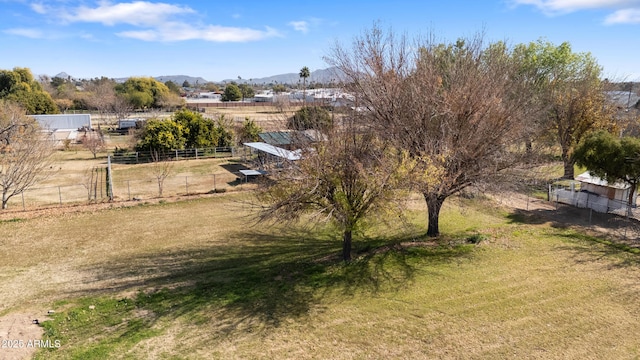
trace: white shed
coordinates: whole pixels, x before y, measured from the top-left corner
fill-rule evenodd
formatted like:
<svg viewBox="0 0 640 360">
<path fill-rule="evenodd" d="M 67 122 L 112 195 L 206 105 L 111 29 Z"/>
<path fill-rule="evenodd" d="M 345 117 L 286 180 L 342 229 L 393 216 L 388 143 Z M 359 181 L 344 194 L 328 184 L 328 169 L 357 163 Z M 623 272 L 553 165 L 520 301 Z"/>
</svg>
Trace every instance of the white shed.
<svg viewBox="0 0 640 360">
<path fill-rule="evenodd" d="M 588 171 L 576 176 L 575 180 L 579 181 L 581 186 L 581 191 L 586 191 L 610 199 L 608 200 L 620 201 L 626 203 L 629 198 L 630 185 L 623 182 L 617 182 L 613 184 L 610 184 L 605 180 L 591 174 Z M 636 205 L 636 197 L 634 195 L 632 205 Z"/>
</svg>

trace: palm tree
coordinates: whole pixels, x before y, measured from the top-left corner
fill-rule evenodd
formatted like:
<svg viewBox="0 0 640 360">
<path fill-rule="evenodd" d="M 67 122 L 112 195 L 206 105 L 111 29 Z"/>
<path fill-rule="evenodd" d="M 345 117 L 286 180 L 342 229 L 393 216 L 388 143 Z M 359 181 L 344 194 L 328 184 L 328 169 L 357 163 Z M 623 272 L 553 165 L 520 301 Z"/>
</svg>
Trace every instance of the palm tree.
<svg viewBox="0 0 640 360">
<path fill-rule="evenodd" d="M 306 66 L 304 66 L 300 71 L 299 75 L 303 80 L 303 102 L 306 102 L 306 77 L 307 79 L 310 75 L 310 71 L 308 67 Z"/>
</svg>

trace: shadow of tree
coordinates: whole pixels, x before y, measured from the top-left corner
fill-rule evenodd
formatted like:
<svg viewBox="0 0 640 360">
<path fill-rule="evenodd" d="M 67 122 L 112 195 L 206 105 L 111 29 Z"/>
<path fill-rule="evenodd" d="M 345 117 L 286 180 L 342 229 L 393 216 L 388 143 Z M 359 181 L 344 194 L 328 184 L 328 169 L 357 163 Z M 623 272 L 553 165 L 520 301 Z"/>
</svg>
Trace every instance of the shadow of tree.
<svg viewBox="0 0 640 360">
<path fill-rule="evenodd" d="M 550 224 L 553 228 L 563 229 L 574 227 L 588 228 L 589 227 L 605 229 L 617 237 L 632 238 L 638 238 L 640 235 L 640 223 L 637 219 L 628 218 L 614 214 L 599 213 L 588 209 L 578 208 L 566 205 L 561 205 L 556 209 L 536 209 L 528 211 L 517 209 L 508 215 L 507 218 L 511 224 L 527 224 L 531 225 Z"/>
<path fill-rule="evenodd" d="M 609 238 L 599 237 L 573 231 L 552 234 L 568 241 L 566 245 L 558 247 L 559 250 L 564 250 L 574 253 L 573 258 L 576 263 L 591 263 L 607 259 L 606 263 L 608 267 L 637 267 L 640 263 L 640 257 L 637 255 L 640 254 L 639 243 L 636 241 L 630 240 L 626 242 Z M 603 246 L 592 246 L 592 244 L 600 244 Z"/>
<path fill-rule="evenodd" d="M 416 242 L 414 237 L 387 239 L 362 239 L 357 242 L 356 259 L 348 264 L 340 260 L 341 243 L 328 235 L 291 230 L 280 234 L 254 231 L 230 234 L 226 243 L 206 247 L 179 249 L 115 259 L 86 268 L 96 274 L 90 285 L 83 290 L 64 294 L 66 298 L 81 298 L 130 294 L 137 309 L 144 309 L 146 328 L 150 328 L 159 321 L 172 321 L 178 319 L 197 323 L 216 321 L 217 333 L 231 335 L 242 329 L 266 329 L 279 326 L 284 320 L 305 317 L 320 300 L 336 292 L 342 295 L 373 294 L 381 290 L 392 291 L 402 289 L 413 281 L 416 261 L 443 261 L 467 254 L 468 250 L 458 250 L 444 246 L 435 246 L 431 243 Z M 416 246 L 402 245 L 411 240 Z"/>
</svg>

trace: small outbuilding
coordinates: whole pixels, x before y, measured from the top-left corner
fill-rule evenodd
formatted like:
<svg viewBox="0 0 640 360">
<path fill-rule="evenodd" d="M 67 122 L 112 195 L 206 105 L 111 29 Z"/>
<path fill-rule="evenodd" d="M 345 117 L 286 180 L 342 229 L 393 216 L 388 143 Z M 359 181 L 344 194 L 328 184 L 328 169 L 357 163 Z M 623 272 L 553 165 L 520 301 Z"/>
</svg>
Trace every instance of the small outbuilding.
<svg viewBox="0 0 640 360">
<path fill-rule="evenodd" d="M 619 201 L 624 203 L 628 202 L 631 188 L 629 184 L 622 182 L 617 182 L 613 184 L 610 184 L 605 180 L 593 175 L 588 171 L 576 176 L 575 180 L 579 182 L 581 191 L 599 195 L 613 201 Z M 634 195 L 631 206 L 636 206 L 636 196 Z"/>
</svg>

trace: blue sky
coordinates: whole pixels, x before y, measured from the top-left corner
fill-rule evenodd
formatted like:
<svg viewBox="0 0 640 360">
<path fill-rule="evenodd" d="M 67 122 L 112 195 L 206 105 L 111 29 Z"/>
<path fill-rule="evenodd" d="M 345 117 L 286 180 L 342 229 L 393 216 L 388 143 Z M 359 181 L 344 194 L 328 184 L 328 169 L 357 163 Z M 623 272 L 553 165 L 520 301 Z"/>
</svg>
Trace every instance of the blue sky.
<svg viewBox="0 0 640 360">
<path fill-rule="evenodd" d="M 526 43 L 542 38 L 558 44 L 568 40 L 575 52 L 590 52 L 604 69 L 606 78 L 640 81 L 640 0 L 394 0 L 252 1 L 174 0 L 156 1 L 22 0 L 0 0 L 0 68 L 29 67 L 35 75 L 46 74 L 52 76 L 63 71 L 78 78 L 178 75 L 200 76 L 211 82 L 237 78 L 250 79 L 286 73 L 297 73 L 304 65 L 314 70 L 328 67 L 323 59 L 336 42 L 349 46 L 353 38 L 378 22 L 381 26 L 410 36 L 430 34 L 447 41 L 483 32 L 488 41 L 506 40 L 509 44 Z"/>
</svg>

